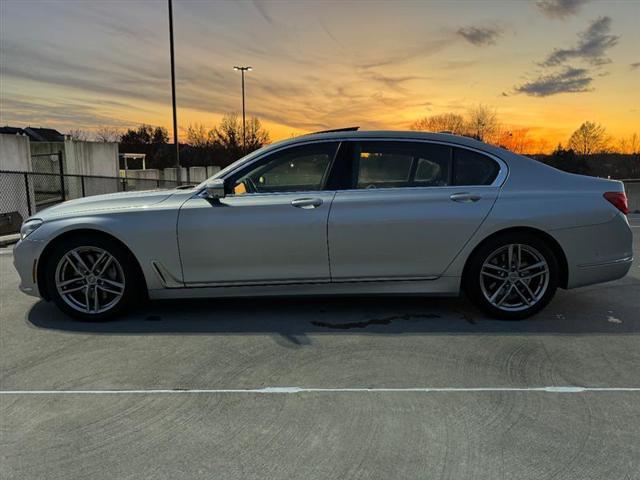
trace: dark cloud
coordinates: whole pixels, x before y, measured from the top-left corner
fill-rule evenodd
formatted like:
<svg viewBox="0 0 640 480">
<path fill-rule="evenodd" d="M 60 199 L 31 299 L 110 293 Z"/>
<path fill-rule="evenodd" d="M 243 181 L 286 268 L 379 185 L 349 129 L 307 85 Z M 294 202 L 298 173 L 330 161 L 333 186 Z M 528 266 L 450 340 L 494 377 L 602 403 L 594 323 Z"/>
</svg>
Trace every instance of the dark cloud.
<svg viewBox="0 0 640 480">
<path fill-rule="evenodd" d="M 635 70 L 640 68 L 640 62 L 634 62 L 636 63 L 631 63 L 629 66 L 631 70 Z"/>
<path fill-rule="evenodd" d="M 610 62 L 610 60 L 606 55 L 607 50 L 615 46 L 618 42 L 619 36 L 610 34 L 611 24 L 611 18 L 606 16 L 597 19 L 593 21 L 586 31 L 579 34 L 580 39 L 576 47 L 565 49 L 555 49 L 542 64 L 546 66 L 552 66 L 559 65 L 569 60 L 575 59 L 579 59 L 595 65 L 602 65 Z"/>
<path fill-rule="evenodd" d="M 589 91 L 593 79 L 587 69 L 566 67 L 563 71 L 558 73 L 543 75 L 532 81 L 519 86 L 515 88 L 516 92 L 532 96 L 543 97 L 563 93 L 573 93 Z"/>
<path fill-rule="evenodd" d="M 461 28 L 456 33 L 468 42 L 476 46 L 486 46 L 495 44 L 497 39 L 502 35 L 502 29 L 495 27 L 481 27 L 470 26 Z"/>
<path fill-rule="evenodd" d="M 583 5 L 587 3 L 590 0 L 538 0 L 536 3 L 537 8 L 546 16 L 550 18 L 555 18 L 562 19 L 568 17 L 568 16 L 577 14 Z"/>
</svg>

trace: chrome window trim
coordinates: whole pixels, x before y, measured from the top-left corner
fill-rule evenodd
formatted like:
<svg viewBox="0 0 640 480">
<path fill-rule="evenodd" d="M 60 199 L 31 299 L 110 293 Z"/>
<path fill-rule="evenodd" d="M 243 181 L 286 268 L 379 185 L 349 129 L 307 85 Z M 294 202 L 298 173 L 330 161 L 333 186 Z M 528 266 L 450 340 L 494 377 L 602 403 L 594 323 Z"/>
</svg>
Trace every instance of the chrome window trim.
<svg viewBox="0 0 640 480">
<path fill-rule="evenodd" d="M 471 185 L 423 186 L 395 187 L 371 189 L 377 191 L 389 191 L 413 189 L 431 189 L 456 188 L 460 189 L 469 188 L 491 188 L 502 187 L 509 175 L 509 168 L 505 161 L 499 157 L 493 154 L 478 148 L 463 145 L 448 141 L 399 137 L 346 137 L 335 137 L 324 139 L 302 140 L 299 142 L 292 143 L 267 151 L 253 159 L 229 172 L 222 178 L 226 180 L 229 177 L 237 173 L 241 169 L 247 168 L 255 163 L 260 161 L 269 155 L 291 148 L 320 143 L 334 143 L 375 141 L 421 143 L 435 144 L 464 149 L 474 152 L 487 157 L 499 164 L 499 171 L 494 180 L 490 185 Z M 363 191 L 363 189 L 342 189 L 337 192 L 344 192 Z M 273 192 L 269 193 L 260 193 L 257 195 L 271 195 L 285 193 L 285 192 Z M 195 193 L 194 198 L 200 195 L 205 188 Z M 242 196 L 252 195 L 256 195 L 256 193 L 247 193 Z M 287 193 L 298 193 L 296 192 L 286 192 Z M 319 192 L 328 190 L 319 190 Z"/>
</svg>

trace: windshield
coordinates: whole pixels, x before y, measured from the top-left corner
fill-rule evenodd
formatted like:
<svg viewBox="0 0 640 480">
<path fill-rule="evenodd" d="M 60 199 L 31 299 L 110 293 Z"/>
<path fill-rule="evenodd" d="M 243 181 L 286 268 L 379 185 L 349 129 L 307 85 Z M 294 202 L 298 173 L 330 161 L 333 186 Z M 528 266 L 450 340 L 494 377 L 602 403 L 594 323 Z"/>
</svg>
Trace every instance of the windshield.
<svg viewBox="0 0 640 480">
<path fill-rule="evenodd" d="M 222 177 L 242 164 L 254 158 L 262 153 L 267 149 L 273 145 L 265 146 L 248 154 L 229 165 L 205 180 L 195 187 L 197 189 L 205 188 L 203 187 L 210 181 L 214 179 Z"/>
</svg>

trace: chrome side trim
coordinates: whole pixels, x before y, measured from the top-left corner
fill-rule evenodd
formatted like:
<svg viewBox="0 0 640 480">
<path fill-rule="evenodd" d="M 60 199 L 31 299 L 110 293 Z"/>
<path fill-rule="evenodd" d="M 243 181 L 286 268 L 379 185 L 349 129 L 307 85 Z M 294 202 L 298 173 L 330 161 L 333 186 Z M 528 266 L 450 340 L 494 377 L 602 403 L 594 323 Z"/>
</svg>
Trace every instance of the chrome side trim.
<svg viewBox="0 0 640 480">
<path fill-rule="evenodd" d="M 247 282 L 240 281 L 238 282 L 188 283 L 183 286 L 187 288 L 214 288 L 237 287 L 277 286 L 313 285 L 326 284 L 359 283 L 394 282 L 406 282 L 431 281 L 439 279 L 439 276 L 428 276 L 426 277 L 383 277 L 361 278 L 352 278 L 328 280 L 324 280 L 320 279 L 316 280 L 300 280 L 296 281 L 290 280 L 282 280 Z"/>
<path fill-rule="evenodd" d="M 164 288 L 183 288 L 185 285 L 168 272 L 164 266 L 158 261 L 153 261 L 151 262 L 153 269 Z"/>
<path fill-rule="evenodd" d="M 425 143 L 443 145 L 469 150 L 485 156 L 497 162 L 500 168 L 498 173 L 491 185 L 471 185 L 467 187 L 501 187 L 508 177 L 509 169 L 505 161 L 493 154 L 480 149 L 448 141 L 400 137 L 346 137 L 335 137 L 323 139 L 316 139 L 292 143 L 268 150 L 225 174 L 224 179 L 228 178 L 236 173 L 240 170 L 260 161 L 265 157 L 283 150 L 295 147 L 320 143 L 333 143 L 367 141 L 375 141 Z M 383 190 L 393 190 L 399 188 L 405 189 L 410 188 L 453 188 L 456 186 L 425 187 L 406 187 L 386 188 Z M 203 190 L 199 190 L 194 195 L 195 198 L 200 195 Z"/>
<path fill-rule="evenodd" d="M 626 257 L 609 261 L 590 263 L 580 264 L 576 265 L 580 268 L 600 267 L 613 265 L 629 263 L 633 262 L 633 256 L 628 256 L 630 257 Z"/>
</svg>

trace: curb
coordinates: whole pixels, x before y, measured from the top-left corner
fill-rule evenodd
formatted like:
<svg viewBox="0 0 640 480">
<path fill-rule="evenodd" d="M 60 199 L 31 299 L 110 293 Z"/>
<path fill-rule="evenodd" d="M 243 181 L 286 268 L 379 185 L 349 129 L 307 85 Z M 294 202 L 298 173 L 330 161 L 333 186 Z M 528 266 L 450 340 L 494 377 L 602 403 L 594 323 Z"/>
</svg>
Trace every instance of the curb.
<svg viewBox="0 0 640 480">
<path fill-rule="evenodd" d="M 4 247 L 17 243 L 20 239 L 20 234 L 14 234 L 10 235 L 0 236 L 0 247 Z"/>
</svg>

